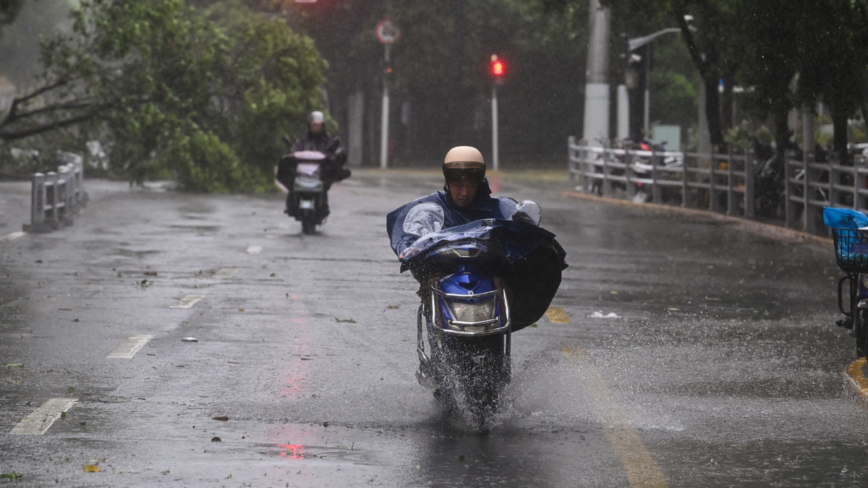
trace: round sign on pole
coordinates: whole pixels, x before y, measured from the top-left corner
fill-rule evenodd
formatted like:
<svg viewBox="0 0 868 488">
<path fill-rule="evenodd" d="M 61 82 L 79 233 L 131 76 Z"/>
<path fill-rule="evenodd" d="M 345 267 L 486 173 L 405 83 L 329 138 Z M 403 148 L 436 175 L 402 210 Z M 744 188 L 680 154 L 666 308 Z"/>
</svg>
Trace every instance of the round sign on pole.
<svg viewBox="0 0 868 488">
<path fill-rule="evenodd" d="M 375 29 L 378 40 L 385 45 L 391 44 L 397 41 L 401 36 L 401 32 L 390 19 L 383 19 L 377 24 Z"/>
</svg>

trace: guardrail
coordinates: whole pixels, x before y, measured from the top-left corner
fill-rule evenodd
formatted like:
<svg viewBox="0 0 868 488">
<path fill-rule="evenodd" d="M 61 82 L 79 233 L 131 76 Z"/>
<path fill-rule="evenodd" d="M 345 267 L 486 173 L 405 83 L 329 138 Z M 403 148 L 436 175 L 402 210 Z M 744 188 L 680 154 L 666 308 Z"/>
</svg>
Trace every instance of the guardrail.
<svg viewBox="0 0 868 488">
<path fill-rule="evenodd" d="M 60 164 L 56 172 L 40 173 L 34 174 L 32 180 L 31 207 L 31 223 L 23 225 L 23 231 L 33 233 L 44 233 L 70 226 L 74 224 L 73 217 L 87 204 L 88 196 L 83 187 L 84 178 L 83 169 L 83 158 L 77 154 L 62 152 L 57 152 L 57 159 Z"/>
<path fill-rule="evenodd" d="M 811 232 L 819 232 L 824 230 L 822 212 L 824 206 L 847 208 L 868 212 L 868 168 L 866 164 L 868 160 L 865 155 L 858 154 L 853 157 L 853 165 L 843 165 L 825 162 L 815 162 L 808 158 L 805 162 L 787 158 L 785 169 L 785 206 L 786 224 L 791 227 L 800 227 Z"/>
<path fill-rule="evenodd" d="M 569 169 L 571 181 L 579 191 L 609 196 L 625 196 L 639 202 L 651 201 L 655 203 L 678 205 L 687 208 L 697 208 L 749 218 L 755 217 L 754 180 L 754 162 L 751 154 L 707 154 L 664 151 L 650 151 L 597 147 L 577 144 L 574 137 L 569 138 Z"/>
<path fill-rule="evenodd" d="M 702 154 L 696 153 L 642 151 L 588 146 L 577 142 L 570 136 L 568 146 L 570 179 L 578 191 L 608 196 L 632 198 L 636 201 L 648 201 L 706 210 L 751 219 L 758 218 L 757 202 L 765 204 L 763 219 L 780 221 L 788 227 L 820 234 L 827 234 L 822 217 L 823 206 L 850 208 L 868 213 L 868 156 L 859 154 L 854 156 L 852 165 L 843 165 L 832 162 L 814 162 L 810 158 L 800 161 L 787 154 L 781 178 L 761 176 L 759 165 L 751 153 Z M 761 191 L 757 188 L 758 178 L 764 178 L 765 187 Z"/>
</svg>

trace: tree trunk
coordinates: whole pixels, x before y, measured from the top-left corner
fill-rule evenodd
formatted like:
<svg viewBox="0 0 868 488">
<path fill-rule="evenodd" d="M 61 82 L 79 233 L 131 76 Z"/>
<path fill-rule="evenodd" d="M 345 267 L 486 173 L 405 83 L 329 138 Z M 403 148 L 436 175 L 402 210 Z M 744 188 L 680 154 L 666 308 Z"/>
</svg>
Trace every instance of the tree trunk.
<svg viewBox="0 0 868 488">
<path fill-rule="evenodd" d="M 727 131 L 733 127 L 736 122 L 733 117 L 734 107 L 733 89 L 734 81 L 734 76 L 730 74 L 723 77 L 724 81 L 724 90 L 722 100 L 722 130 Z"/>
<path fill-rule="evenodd" d="M 850 165 L 849 151 L 847 147 L 848 143 L 848 112 L 839 108 L 840 104 L 836 104 L 831 107 L 831 113 L 833 125 L 833 149 L 838 156 L 839 164 L 846 165 Z"/>
<path fill-rule="evenodd" d="M 777 179 L 782 186 L 785 171 L 784 166 L 786 159 L 786 151 L 789 141 L 790 133 L 788 123 L 788 108 L 782 104 L 774 109 L 773 117 L 774 123 L 774 133 L 776 148 L 776 160 L 775 162 Z"/>
<path fill-rule="evenodd" d="M 724 142 L 722 137 L 718 85 L 718 77 L 712 74 L 711 76 L 703 77 L 703 81 L 705 85 L 705 93 L 706 115 L 711 143 L 715 148 L 719 148 Z"/>
</svg>

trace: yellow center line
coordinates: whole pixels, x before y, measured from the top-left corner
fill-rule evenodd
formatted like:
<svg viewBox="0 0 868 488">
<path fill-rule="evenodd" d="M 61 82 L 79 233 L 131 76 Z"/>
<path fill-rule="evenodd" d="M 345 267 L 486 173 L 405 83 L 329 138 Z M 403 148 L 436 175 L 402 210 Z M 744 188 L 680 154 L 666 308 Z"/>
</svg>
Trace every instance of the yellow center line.
<svg viewBox="0 0 868 488">
<path fill-rule="evenodd" d="M 590 398 L 595 399 L 590 404 L 598 420 L 603 426 L 603 431 L 626 470 L 630 484 L 634 487 L 648 487 L 663 488 L 669 486 L 654 458 L 644 445 L 629 421 L 626 413 L 621 405 L 616 402 L 602 375 L 585 350 L 576 348 L 563 348 L 564 353 L 584 371 L 583 378 Z"/>
<path fill-rule="evenodd" d="M 547 309 L 546 314 L 547 317 L 551 323 L 557 323 L 561 324 L 570 322 L 569 316 L 565 312 L 563 309 L 556 307 L 551 307 Z"/>
</svg>

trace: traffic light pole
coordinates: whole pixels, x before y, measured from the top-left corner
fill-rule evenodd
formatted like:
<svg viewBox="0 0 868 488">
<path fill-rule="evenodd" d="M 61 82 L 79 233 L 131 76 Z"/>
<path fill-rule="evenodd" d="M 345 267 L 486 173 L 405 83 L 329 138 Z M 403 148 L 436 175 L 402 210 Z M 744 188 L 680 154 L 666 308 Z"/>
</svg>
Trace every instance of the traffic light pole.
<svg viewBox="0 0 868 488">
<path fill-rule="evenodd" d="M 498 171 L 499 167 L 499 157 L 498 124 L 498 108 L 497 87 L 497 83 L 495 83 L 492 88 L 492 144 L 492 153 L 493 167 L 494 171 Z"/>
<path fill-rule="evenodd" d="M 389 107 L 390 103 L 389 94 L 390 81 L 388 72 L 384 68 L 383 79 L 383 91 L 382 108 L 381 131 L 381 152 L 380 165 L 381 169 L 388 169 L 388 150 L 389 128 Z M 385 66 L 388 67 L 390 62 L 390 44 L 385 44 Z"/>
</svg>

